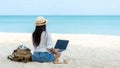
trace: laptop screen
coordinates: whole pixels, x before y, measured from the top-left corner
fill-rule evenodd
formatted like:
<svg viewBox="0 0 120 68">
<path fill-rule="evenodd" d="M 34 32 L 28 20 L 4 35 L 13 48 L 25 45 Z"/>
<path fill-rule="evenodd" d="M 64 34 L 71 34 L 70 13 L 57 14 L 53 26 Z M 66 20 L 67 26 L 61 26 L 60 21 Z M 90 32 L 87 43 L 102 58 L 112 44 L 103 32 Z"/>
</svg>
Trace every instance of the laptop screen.
<svg viewBox="0 0 120 68">
<path fill-rule="evenodd" d="M 55 47 L 55 50 L 57 48 L 61 50 L 62 48 L 62 50 L 66 50 L 67 46 L 69 41 L 67 40 L 57 40 Z"/>
</svg>

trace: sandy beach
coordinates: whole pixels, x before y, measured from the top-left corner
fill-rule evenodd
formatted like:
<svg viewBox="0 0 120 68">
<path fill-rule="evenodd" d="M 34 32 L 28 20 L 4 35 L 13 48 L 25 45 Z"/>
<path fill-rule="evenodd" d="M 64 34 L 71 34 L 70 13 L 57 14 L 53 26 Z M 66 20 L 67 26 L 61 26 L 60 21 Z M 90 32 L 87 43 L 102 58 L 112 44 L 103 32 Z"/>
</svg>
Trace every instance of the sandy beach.
<svg viewBox="0 0 120 68">
<path fill-rule="evenodd" d="M 32 39 L 31 38 L 32 34 L 30 33 L 2 33 L 1 31 L 0 36 L 0 68 L 120 68 L 120 36 L 105 35 L 87 34 L 56 34 L 52 33 L 52 39 L 54 44 L 55 44 L 57 39 L 66 39 L 70 41 L 68 46 L 67 50 L 62 53 L 62 58 L 66 59 L 69 62 L 66 64 L 59 64 L 47 63 L 32 62 L 26 63 L 18 62 L 14 62 L 7 59 L 7 56 L 11 54 L 13 51 L 15 49 L 20 45 L 22 44 L 27 46 L 28 47 L 33 51 Z"/>
</svg>

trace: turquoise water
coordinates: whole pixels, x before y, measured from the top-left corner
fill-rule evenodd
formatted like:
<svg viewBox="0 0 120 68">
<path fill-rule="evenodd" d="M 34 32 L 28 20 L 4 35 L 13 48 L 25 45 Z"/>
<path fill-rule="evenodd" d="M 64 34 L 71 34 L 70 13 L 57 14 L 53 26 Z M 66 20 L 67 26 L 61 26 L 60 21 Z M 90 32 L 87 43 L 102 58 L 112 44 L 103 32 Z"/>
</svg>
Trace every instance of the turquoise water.
<svg viewBox="0 0 120 68">
<path fill-rule="evenodd" d="M 120 35 L 120 16 L 51 16 L 53 15 L 49 16 L 45 15 L 47 16 L 43 16 L 48 20 L 47 29 L 48 31 L 52 33 L 56 33 L 71 34 L 99 34 L 116 35 Z M 0 32 L 19 32 L 32 33 L 34 30 L 34 23 L 37 16 L 38 15 L 34 15 L 30 16 L 32 15 L 24 16 L 26 15 L 16 16 L 12 15 L 10 16 L 0 16 Z"/>
</svg>

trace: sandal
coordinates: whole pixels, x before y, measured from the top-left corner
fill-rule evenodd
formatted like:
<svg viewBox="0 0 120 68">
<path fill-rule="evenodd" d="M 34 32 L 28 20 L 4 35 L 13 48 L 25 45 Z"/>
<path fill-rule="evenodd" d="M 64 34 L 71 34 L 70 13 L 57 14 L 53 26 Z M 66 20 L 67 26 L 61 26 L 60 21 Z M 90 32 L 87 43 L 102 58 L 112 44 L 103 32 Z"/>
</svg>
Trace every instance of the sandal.
<svg viewBox="0 0 120 68">
<path fill-rule="evenodd" d="M 57 58 L 54 62 L 54 64 L 67 64 L 67 61 L 61 58 Z"/>
</svg>

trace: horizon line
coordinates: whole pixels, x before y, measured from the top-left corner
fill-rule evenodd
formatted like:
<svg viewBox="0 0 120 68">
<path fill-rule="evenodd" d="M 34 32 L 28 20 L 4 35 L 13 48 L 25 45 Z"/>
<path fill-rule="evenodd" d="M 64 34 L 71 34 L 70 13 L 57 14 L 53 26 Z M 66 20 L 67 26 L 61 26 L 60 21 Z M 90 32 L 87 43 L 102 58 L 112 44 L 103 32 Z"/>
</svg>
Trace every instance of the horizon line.
<svg viewBox="0 0 120 68">
<path fill-rule="evenodd" d="M 43 15 L 44 14 L 40 15 L 41 14 L 35 15 L 37 14 L 33 15 L 28 14 L 30 15 L 26 14 L 18 15 L 20 14 L 16 15 L 18 14 L 13 14 L 13 16 L 120 16 L 120 15 L 50 15 L 52 14 L 45 15 L 47 14 Z M 3 15 L 0 14 L 0 16 L 12 16 L 12 14 L 7 14 L 9 15 L 3 14 L 5 15 L 1 14 Z"/>
</svg>

